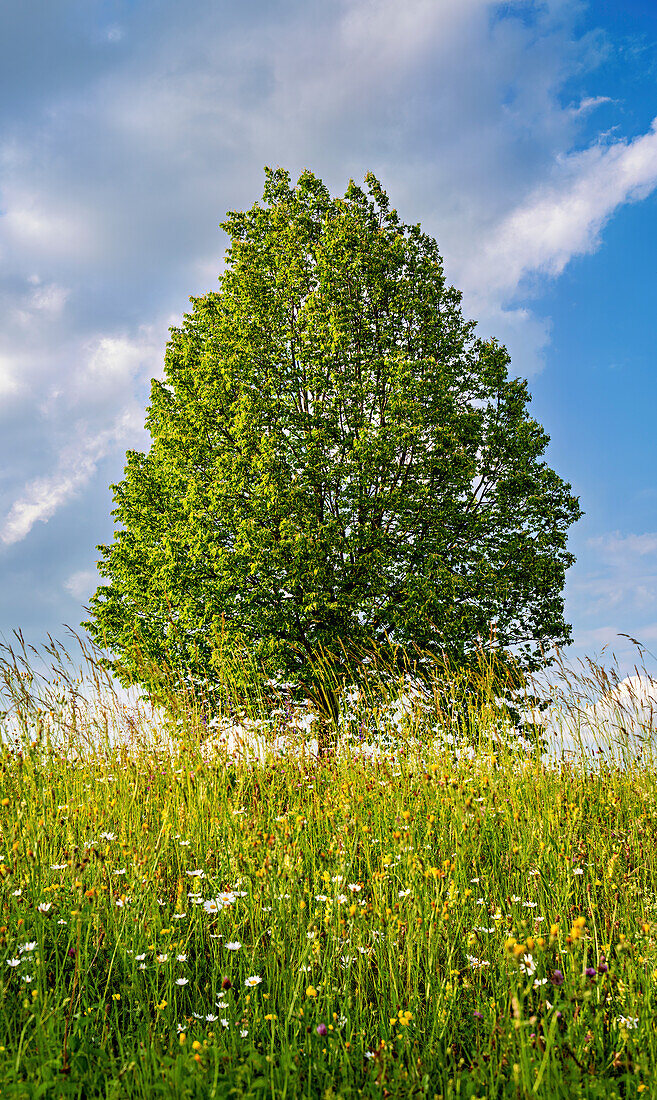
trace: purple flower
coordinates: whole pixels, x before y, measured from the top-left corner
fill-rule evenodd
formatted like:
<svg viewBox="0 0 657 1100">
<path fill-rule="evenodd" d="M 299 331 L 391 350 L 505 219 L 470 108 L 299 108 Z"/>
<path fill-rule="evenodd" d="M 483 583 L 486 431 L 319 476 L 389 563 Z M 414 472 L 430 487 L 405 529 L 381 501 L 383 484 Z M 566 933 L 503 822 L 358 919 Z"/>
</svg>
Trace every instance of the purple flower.
<svg viewBox="0 0 657 1100">
<path fill-rule="evenodd" d="M 607 973 L 609 969 L 608 965 L 604 956 L 601 956 L 601 959 L 598 968 L 599 973 Z"/>
<path fill-rule="evenodd" d="M 585 970 L 585 974 L 587 978 L 592 979 L 596 978 L 596 969 L 593 967 L 587 967 Z"/>
<path fill-rule="evenodd" d="M 560 986 L 564 984 L 564 976 L 562 971 L 558 969 L 554 969 L 552 976 L 552 981 L 555 986 Z"/>
<path fill-rule="evenodd" d="M 483 1019 L 483 1014 L 476 1010 L 472 1012 L 474 1017 L 475 1018 L 479 1020 Z"/>
<path fill-rule="evenodd" d="M 316 1031 L 318 1035 L 322 1036 L 326 1036 L 328 1030 L 325 1024 L 322 1023 L 317 1026 Z"/>
</svg>

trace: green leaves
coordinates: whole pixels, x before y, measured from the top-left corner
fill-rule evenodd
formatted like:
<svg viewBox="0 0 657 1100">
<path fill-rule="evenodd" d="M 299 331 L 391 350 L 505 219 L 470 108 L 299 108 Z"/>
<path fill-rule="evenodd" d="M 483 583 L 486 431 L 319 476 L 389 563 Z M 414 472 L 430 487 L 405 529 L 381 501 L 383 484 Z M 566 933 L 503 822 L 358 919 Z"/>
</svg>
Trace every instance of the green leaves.
<svg viewBox="0 0 657 1100">
<path fill-rule="evenodd" d="M 462 319 L 459 293 L 445 284 L 437 243 L 417 227 L 402 224 L 374 176 L 366 177 L 366 191 L 351 182 L 343 199 L 332 199 L 320 180 L 305 171 L 294 188 L 286 172 L 267 170 L 263 201 L 245 212 L 229 212 L 223 225 L 231 239 L 219 291 L 197 298 L 167 347 L 164 382 L 153 382 L 147 425 L 153 441 L 148 455 L 129 453 L 123 482 L 114 488 L 118 531 L 111 546 L 101 548 L 103 585 L 92 600 L 92 636 L 120 656 L 126 678 L 141 679 L 138 653 L 209 680 L 218 623 L 270 671 L 308 681 L 313 652 L 385 647 L 418 648 L 467 664 L 483 641 L 520 652 L 529 669 L 542 661 L 542 651 L 569 641 L 561 593 L 568 564 L 565 533 L 581 512 L 570 488 L 541 460 L 549 439 L 529 414 L 526 383 L 508 378 L 506 349 L 474 337 L 474 323 Z"/>
</svg>

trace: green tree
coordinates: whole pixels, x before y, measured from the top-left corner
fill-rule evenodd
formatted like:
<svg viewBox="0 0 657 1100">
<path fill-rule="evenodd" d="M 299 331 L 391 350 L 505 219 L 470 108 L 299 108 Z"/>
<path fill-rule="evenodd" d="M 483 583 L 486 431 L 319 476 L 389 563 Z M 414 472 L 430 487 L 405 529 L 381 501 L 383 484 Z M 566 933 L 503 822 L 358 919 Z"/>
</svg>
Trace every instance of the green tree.
<svg viewBox="0 0 657 1100">
<path fill-rule="evenodd" d="M 143 660 L 183 671 L 212 686 L 218 642 L 242 648 L 265 669 L 313 688 L 316 652 L 330 653 L 338 671 L 352 654 L 374 646 L 386 654 L 424 651 L 466 667 L 481 646 L 512 654 L 524 669 L 535 670 L 552 647 L 569 643 L 562 598 L 565 571 L 574 559 L 566 548 L 567 529 L 581 514 L 569 487 L 542 459 L 549 437 L 529 414 L 526 382 L 508 377 L 509 355 L 500 344 L 475 337 L 475 323 L 463 319 L 458 291 L 446 284 L 437 244 L 417 226 L 403 225 L 375 177 L 367 175 L 365 191 L 351 181 L 343 198 L 332 198 L 322 182 L 307 170 L 293 187 L 287 172 L 267 170 L 263 200 L 245 212 L 230 212 L 222 226 L 231 239 L 219 290 L 197 298 L 168 343 L 163 381 L 154 380 L 146 423 L 153 440 L 149 453 L 128 452 L 124 480 L 113 487 L 117 530 L 112 545 L 99 547 L 102 583 L 91 601 L 90 634 L 115 655 L 114 669 L 124 681 L 148 682 Z"/>
</svg>

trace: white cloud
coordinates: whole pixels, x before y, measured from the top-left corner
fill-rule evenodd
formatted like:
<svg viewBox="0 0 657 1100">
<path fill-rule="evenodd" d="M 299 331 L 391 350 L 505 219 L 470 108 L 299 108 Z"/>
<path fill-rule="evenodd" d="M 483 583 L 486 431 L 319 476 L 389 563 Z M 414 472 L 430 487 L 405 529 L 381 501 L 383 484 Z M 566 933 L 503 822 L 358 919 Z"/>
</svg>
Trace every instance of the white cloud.
<svg viewBox="0 0 657 1100">
<path fill-rule="evenodd" d="M 91 437 L 83 435 L 81 430 L 75 447 L 69 445 L 60 455 L 57 470 L 50 476 L 36 478 L 26 484 L 20 496 L 14 501 L 0 529 L 0 538 L 8 546 L 24 539 L 37 522 L 47 522 L 57 510 L 73 498 L 85 487 L 96 471 L 98 462 L 107 453 L 111 446 L 124 438 L 126 427 L 135 427 L 119 420 L 116 425 L 97 436 Z M 72 434 L 77 435 L 75 425 Z"/>
<path fill-rule="evenodd" d="M 539 274 L 558 276 L 573 257 L 593 251 L 600 244 L 600 233 L 606 222 L 621 205 L 646 197 L 657 185 L 657 118 L 649 132 L 629 142 L 619 140 L 607 145 L 597 144 L 583 151 L 562 156 L 556 164 L 551 183 L 537 187 L 491 231 L 480 256 L 464 271 L 466 283 L 504 298 L 515 295 L 528 276 Z"/>
<path fill-rule="evenodd" d="M 76 599 L 80 601 L 86 600 L 97 587 L 99 581 L 98 572 L 94 569 L 76 571 L 70 575 L 64 583 L 64 588 Z"/>
<path fill-rule="evenodd" d="M 13 311 L 12 317 L 22 326 L 33 326 L 36 318 L 40 318 L 44 323 L 55 321 L 61 316 L 70 295 L 70 290 L 55 283 L 40 285 L 40 280 L 32 276 L 26 281 L 36 287 L 18 302 Z"/>
<path fill-rule="evenodd" d="M 19 388 L 18 373 L 17 363 L 9 357 L 0 354 L 0 396 L 5 396 L 17 392 Z"/>
<path fill-rule="evenodd" d="M 610 613 L 632 623 L 631 629 L 641 641 L 652 641 L 650 622 L 657 607 L 657 532 L 629 533 L 612 532 L 588 539 L 586 554 L 577 572 L 568 581 L 569 598 L 580 611 L 579 620 L 585 622 Z M 577 645 L 582 648 L 587 644 L 606 644 L 621 628 L 591 626 L 583 629 L 576 638 Z"/>
<path fill-rule="evenodd" d="M 91 257 L 97 245 L 97 231 L 93 216 L 78 203 L 71 202 L 71 196 L 59 196 L 45 184 L 40 191 L 31 193 L 11 184 L 11 175 L 19 176 L 31 167 L 21 157 L 19 163 L 10 169 L 5 165 L 3 196 L 6 209 L 3 219 L 3 232 L 8 250 L 19 253 L 24 258 L 32 256 L 42 262 L 63 259 L 70 255 L 73 247 L 78 258 Z"/>
<path fill-rule="evenodd" d="M 160 370 L 163 333 L 161 324 L 159 330 L 144 325 L 132 339 L 124 334 L 116 336 L 100 335 L 78 348 L 79 362 L 65 388 L 56 379 L 40 397 L 39 410 L 51 427 L 55 440 L 63 439 L 53 463 L 55 470 L 50 475 L 31 478 L 19 488 L 0 526 L 0 540 L 7 546 L 24 540 L 37 522 L 47 522 L 60 508 L 80 494 L 92 479 L 101 460 L 111 453 L 121 454 L 126 446 L 136 446 L 144 441 L 143 399 L 138 398 L 137 389 Z"/>
<path fill-rule="evenodd" d="M 62 311 L 70 294 L 70 290 L 55 283 L 37 287 L 30 296 L 29 300 L 29 304 L 32 309 L 38 311 L 54 316 L 59 315 Z"/>
<path fill-rule="evenodd" d="M 465 29 L 477 32 L 483 29 L 482 18 L 494 7 L 489 0 L 443 0 L 437 5 L 434 0 L 407 0 L 402 4 L 395 0 L 362 0 L 347 7 L 339 23 L 339 40 L 350 52 L 357 53 L 360 61 L 378 70 L 388 72 L 413 64 L 437 50 L 442 53 L 453 47 L 455 39 L 463 39 Z"/>
<path fill-rule="evenodd" d="M 576 107 L 574 105 L 571 109 L 572 113 L 576 115 L 582 115 L 588 113 L 605 104 L 614 102 L 609 96 L 596 96 L 594 97 L 584 97 Z"/>
<path fill-rule="evenodd" d="M 134 336 L 125 333 L 97 335 L 84 343 L 80 364 L 67 389 L 68 399 L 87 408 L 103 408 L 109 412 L 131 400 L 137 383 L 161 372 L 166 329 L 163 323 L 141 326 Z"/>
<path fill-rule="evenodd" d="M 646 555 L 657 554 L 657 532 L 650 532 L 639 534 L 632 533 L 622 534 L 618 531 L 610 534 L 593 537 L 588 540 L 589 547 L 600 550 L 605 558 L 612 561 L 627 561 L 628 554 L 642 557 Z"/>
<path fill-rule="evenodd" d="M 93 454 L 93 448 L 87 444 L 87 453 L 83 450 L 75 458 L 68 456 L 61 459 L 59 471 L 49 477 L 36 478 L 25 486 L 22 496 L 14 502 L 0 530 L 0 537 L 7 546 L 23 540 L 37 522 L 47 522 L 62 505 L 70 499 L 84 486 L 95 471 L 96 463 Z"/>
</svg>

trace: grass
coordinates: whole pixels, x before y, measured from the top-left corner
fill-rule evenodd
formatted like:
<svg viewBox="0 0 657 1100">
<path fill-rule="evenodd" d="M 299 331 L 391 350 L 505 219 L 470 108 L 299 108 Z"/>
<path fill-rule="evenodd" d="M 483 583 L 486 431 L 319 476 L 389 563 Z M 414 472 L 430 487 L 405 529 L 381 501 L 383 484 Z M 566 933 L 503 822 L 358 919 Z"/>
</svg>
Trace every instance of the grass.
<svg viewBox="0 0 657 1100">
<path fill-rule="evenodd" d="M 207 749 L 207 734 L 188 700 L 165 737 L 146 706 L 129 715 L 118 703 L 93 706 L 82 698 L 84 681 L 29 673 L 26 661 L 5 655 L 6 734 L 0 766 L 0 1079 L 2 1097 L 222 1097 L 443 1097 L 634 1097 L 655 1095 L 657 970 L 656 783 L 651 761 L 547 764 L 538 753 L 511 751 L 493 737 L 497 717 L 482 708 L 476 752 L 464 753 L 426 733 L 439 729 L 441 717 L 431 701 L 389 731 L 388 752 L 368 759 L 354 749 L 332 759 L 289 752 L 260 762 Z M 290 710 L 281 706 L 277 728 L 290 723 Z"/>
</svg>

